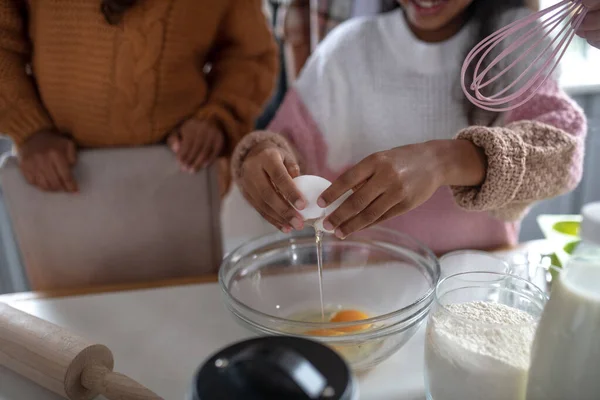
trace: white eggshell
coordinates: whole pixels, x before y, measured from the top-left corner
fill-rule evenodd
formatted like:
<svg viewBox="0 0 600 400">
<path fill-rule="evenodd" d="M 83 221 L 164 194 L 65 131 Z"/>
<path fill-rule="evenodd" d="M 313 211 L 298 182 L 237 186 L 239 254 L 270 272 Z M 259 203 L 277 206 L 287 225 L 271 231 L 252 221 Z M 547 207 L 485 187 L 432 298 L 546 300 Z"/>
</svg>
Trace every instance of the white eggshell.
<svg viewBox="0 0 600 400">
<path fill-rule="evenodd" d="M 314 225 L 315 230 L 320 230 L 332 234 L 334 233 L 334 231 L 326 230 L 323 226 L 323 221 L 339 207 L 354 191 L 350 190 L 325 209 L 325 212 L 324 216 L 315 222 Z"/>
<path fill-rule="evenodd" d="M 333 234 L 334 232 L 326 230 L 323 225 L 323 220 L 324 222 L 325 217 L 324 217 L 315 221 L 313 225 L 315 231 L 320 231 L 328 233 Z"/>
<path fill-rule="evenodd" d="M 317 201 L 320 196 L 332 183 L 322 177 L 307 175 L 294 178 L 294 181 L 299 190 L 303 195 L 307 202 L 307 205 L 304 210 L 299 210 L 299 212 L 305 220 L 316 220 L 314 225 L 315 229 L 332 233 L 334 232 L 326 231 L 323 227 L 323 220 L 337 209 L 353 192 L 352 190 L 347 192 L 332 204 L 326 208 L 322 208 L 318 206 Z"/>
<path fill-rule="evenodd" d="M 332 183 L 321 177 L 309 175 L 305 175 L 294 178 L 294 182 L 299 190 L 302 194 L 307 202 L 306 206 L 303 210 L 299 210 L 299 212 L 305 220 L 311 220 L 321 218 L 325 216 L 326 209 L 320 207 L 317 203 L 319 197 Z"/>
</svg>

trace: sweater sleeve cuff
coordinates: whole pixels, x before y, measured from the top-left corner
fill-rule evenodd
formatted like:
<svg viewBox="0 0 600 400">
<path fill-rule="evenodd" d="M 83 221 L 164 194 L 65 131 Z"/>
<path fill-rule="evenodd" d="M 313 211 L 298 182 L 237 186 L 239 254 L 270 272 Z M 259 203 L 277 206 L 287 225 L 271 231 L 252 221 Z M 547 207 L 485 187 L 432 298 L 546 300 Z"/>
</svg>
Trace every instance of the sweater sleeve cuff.
<svg viewBox="0 0 600 400">
<path fill-rule="evenodd" d="M 215 103 L 209 103 L 204 106 L 194 115 L 196 119 L 215 123 L 220 128 L 221 128 L 226 136 L 226 147 L 223 155 L 227 156 L 231 154 L 233 150 L 243 135 L 250 132 L 252 128 L 250 124 L 247 126 L 241 126 L 240 122 L 234 118 L 230 111 L 228 111 L 226 107 Z"/>
<path fill-rule="evenodd" d="M 512 200 L 522 184 L 526 168 L 526 150 L 522 139 L 508 129 L 501 128 L 471 127 L 461 131 L 455 139 L 469 140 L 476 146 L 483 149 L 487 158 L 487 167 L 486 178 L 482 185 L 475 187 L 463 187 L 459 186 L 451 187 L 455 200 L 460 207 L 472 211 L 487 211 L 500 209 L 508 205 Z"/>
<path fill-rule="evenodd" d="M 234 178 L 237 182 L 241 175 L 241 167 L 249 152 L 257 145 L 266 141 L 270 142 L 279 148 L 291 154 L 295 154 L 292 147 L 284 137 L 276 133 L 265 131 L 257 131 L 245 136 L 236 147 L 233 153 L 231 163 L 232 167 L 232 171 Z"/>
<path fill-rule="evenodd" d="M 17 112 L 12 116 L 7 127 L 7 133 L 13 141 L 17 147 L 21 146 L 28 138 L 37 132 L 46 129 L 52 129 L 54 125 L 47 113 L 39 107 L 27 107 L 27 108 Z"/>
</svg>

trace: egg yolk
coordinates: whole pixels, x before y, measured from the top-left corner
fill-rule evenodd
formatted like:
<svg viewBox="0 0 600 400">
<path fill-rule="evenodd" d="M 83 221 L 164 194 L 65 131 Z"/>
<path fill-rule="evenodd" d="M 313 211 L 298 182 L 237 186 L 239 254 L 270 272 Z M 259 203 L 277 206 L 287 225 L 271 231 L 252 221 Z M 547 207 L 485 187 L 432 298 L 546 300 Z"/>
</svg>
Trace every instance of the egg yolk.
<svg viewBox="0 0 600 400">
<path fill-rule="evenodd" d="M 306 335 L 327 337 L 340 336 L 346 333 L 359 332 L 370 328 L 372 324 L 359 324 L 351 327 L 322 329 L 307 331 Z M 342 310 L 335 314 L 330 320 L 331 323 L 341 323 L 354 322 L 368 319 L 369 317 L 366 313 L 356 310 Z"/>
<path fill-rule="evenodd" d="M 343 334 L 342 332 L 337 331 L 330 329 L 317 329 L 319 330 L 314 330 L 306 332 L 307 335 L 315 336 L 330 337 L 335 336 L 339 336 Z"/>
<path fill-rule="evenodd" d="M 356 310 L 342 310 L 337 313 L 331 318 L 330 322 L 334 323 L 338 323 L 353 322 L 358 321 L 365 320 L 369 318 L 369 316 L 363 312 Z M 336 328 L 336 330 L 344 332 L 355 332 L 365 330 L 370 328 L 371 324 L 362 324 L 349 327 L 341 328 Z"/>
</svg>

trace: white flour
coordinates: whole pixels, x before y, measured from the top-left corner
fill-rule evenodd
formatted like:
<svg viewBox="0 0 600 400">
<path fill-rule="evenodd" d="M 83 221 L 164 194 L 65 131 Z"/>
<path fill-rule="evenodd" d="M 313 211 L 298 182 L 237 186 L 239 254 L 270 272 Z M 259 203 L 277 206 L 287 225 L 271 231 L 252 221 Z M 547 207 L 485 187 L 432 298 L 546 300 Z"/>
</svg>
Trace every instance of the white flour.
<svg viewBox="0 0 600 400">
<path fill-rule="evenodd" d="M 490 302 L 472 302 L 445 306 L 452 314 L 440 310 L 433 316 L 428 327 L 425 354 L 427 373 L 427 379 L 432 400 L 525 400 L 527 377 L 530 363 L 530 351 L 536 328 L 536 320 L 526 312 L 502 304 Z"/>
</svg>

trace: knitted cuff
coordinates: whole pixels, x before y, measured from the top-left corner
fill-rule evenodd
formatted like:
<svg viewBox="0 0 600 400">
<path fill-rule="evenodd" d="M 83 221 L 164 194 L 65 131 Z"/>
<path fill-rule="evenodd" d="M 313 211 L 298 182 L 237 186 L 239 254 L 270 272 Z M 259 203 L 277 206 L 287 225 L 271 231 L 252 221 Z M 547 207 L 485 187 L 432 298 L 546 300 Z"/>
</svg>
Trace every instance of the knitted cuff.
<svg viewBox="0 0 600 400">
<path fill-rule="evenodd" d="M 34 104 L 31 104 L 14 113 L 10 119 L 8 124 L 8 128 L 6 133 L 13 141 L 18 148 L 31 136 L 36 133 L 45 129 L 53 129 L 54 125 L 47 113 L 41 107 Z"/>
<path fill-rule="evenodd" d="M 523 182 L 526 166 L 526 151 L 525 146 L 521 138 L 509 129 L 503 128 L 471 127 L 462 131 L 457 135 L 456 139 L 468 140 L 478 147 L 483 148 L 487 158 L 487 174 L 484 183 L 477 187 L 451 187 L 455 200 L 460 207 L 473 211 L 484 211 L 497 210 L 506 206 L 512 201 Z"/>
<path fill-rule="evenodd" d="M 256 131 L 244 137 L 239 143 L 233 152 L 231 164 L 233 176 L 236 181 L 239 179 L 241 172 L 241 167 L 249 152 L 257 145 L 267 141 L 273 144 L 292 155 L 295 154 L 292 147 L 284 137 L 276 133 L 265 131 Z"/>
</svg>

